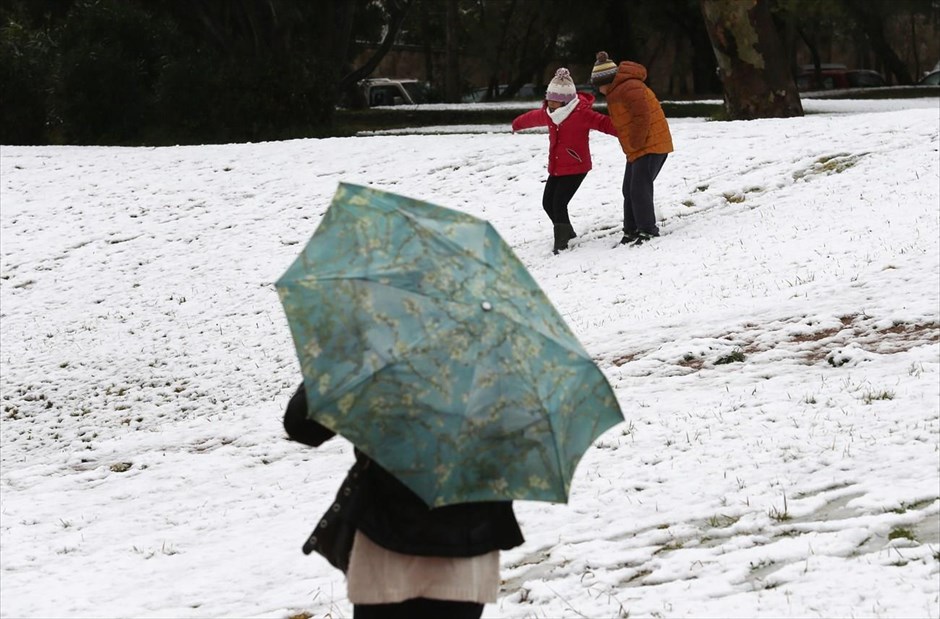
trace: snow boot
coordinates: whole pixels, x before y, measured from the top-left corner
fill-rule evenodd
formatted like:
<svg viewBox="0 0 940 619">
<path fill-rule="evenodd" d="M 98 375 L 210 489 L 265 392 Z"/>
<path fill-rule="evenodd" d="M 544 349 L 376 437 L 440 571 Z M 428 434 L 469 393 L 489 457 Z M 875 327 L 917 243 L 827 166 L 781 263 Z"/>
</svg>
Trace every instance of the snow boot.
<svg viewBox="0 0 940 619">
<path fill-rule="evenodd" d="M 638 232 L 635 231 L 625 232 L 619 243 L 621 245 L 626 245 L 634 243 L 638 237 Z"/>
<path fill-rule="evenodd" d="M 655 237 L 659 237 L 659 233 L 653 234 L 642 232 L 638 232 L 636 238 L 632 244 L 635 246 L 639 246 L 651 240 Z"/>
<path fill-rule="evenodd" d="M 571 237 L 569 235 L 569 230 L 573 232 L 570 225 L 562 224 L 556 224 L 554 227 L 554 238 L 553 253 L 557 255 L 560 250 L 568 249 L 568 241 Z"/>
</svg>

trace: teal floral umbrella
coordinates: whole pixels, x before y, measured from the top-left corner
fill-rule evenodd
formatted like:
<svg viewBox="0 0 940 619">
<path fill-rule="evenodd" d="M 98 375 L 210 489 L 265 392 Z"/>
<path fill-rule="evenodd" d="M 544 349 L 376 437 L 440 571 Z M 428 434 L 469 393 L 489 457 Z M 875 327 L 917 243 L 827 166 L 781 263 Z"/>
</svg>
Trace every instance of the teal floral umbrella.
<svg viewBox="0 0 940 619">
<path fill-rule="evenodd" d="M 479 501 L 521 499 L 566 502 L 577 463 L 595 438 L 624 419 L 611 387 L 530 274 L 489 223 L 460 212 L 370 188 L 341 183 L 329 209 L 306 247 L 275 284 L 287 317 L 302 370 L 310 417 L 348 439 L 432 506 Z"/>
</svg>

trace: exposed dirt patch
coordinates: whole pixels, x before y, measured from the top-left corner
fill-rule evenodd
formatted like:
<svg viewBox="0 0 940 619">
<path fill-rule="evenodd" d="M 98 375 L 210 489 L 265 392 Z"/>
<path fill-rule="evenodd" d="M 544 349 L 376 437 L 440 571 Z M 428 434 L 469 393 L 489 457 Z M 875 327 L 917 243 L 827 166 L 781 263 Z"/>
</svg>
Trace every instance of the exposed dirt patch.
<svg viewBox="0 0 940 619">
<path fill-rule="evenodd" d="M 615 366 L 619 367 L 631 362 L 642 355 L 644 353 L 632 353 L 615 358 L 612 362 Z"/>
<path fill-rule="evenodd" d="M 697 357 L 693 355 L 688 355 L 678 362 L 677 361 L 677 365 L 689 368 L 696 371 L 701 369 L 704 365 L 705 361 L 703 357 Z"/>
<path fill-rule="evenodd" d="M 778 330 L 779 338 L 776 342 L 768 341 L 775 333 L 761 331 L 758 325 L 750 324 L 745 325 L 746 331 L 721 335 L 715 338 L 735 343 L 737 349 L 747 358 L 764 351 L 799 344 L 799 350 L 794 350 L 794 355 L 810 366 L 827 359 L 831 353 L 843 347 L 854 345 L 868 352 L 878 354 L 895 354 L 905 352 L 919 346 L 940 342 L 940 323 L 933 321 L 913 323 L 898 323 L 886 328 L 878 328 L 879 319 L 859 314 L 838 317 L 842 327 L 829 327 L 806 333 L 788 334 Z M 674 363 L 697 372 L 705 367 L 707 358 L 690 353 Z M 612 360 L 613 365 L 620 367 L 645 356 L 647 352 L 640 351 L 621 355 Z"/>
<path fill-rule="evenodd" d="M 790 341 L 799 343 L 813 341 L 817 341 L 829 338 L 837 334 L 843 330 L 840 328 L 831 328 L 808 334 L 794 336 Z"/>
</svg>

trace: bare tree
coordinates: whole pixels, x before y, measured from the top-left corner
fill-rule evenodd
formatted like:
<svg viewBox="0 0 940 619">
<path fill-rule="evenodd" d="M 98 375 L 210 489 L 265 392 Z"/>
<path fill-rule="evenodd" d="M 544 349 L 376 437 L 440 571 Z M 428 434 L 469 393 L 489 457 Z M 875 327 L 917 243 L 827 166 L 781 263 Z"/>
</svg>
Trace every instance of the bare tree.
<svg viewBox="0 0 940 619">
<path fill-rule="evenodd" d="M 508 0 L 497 4 L 489 0 L 476 0 L 470 4 L 471 9 L 470 18 L 467 22 L 471 52 L 480 58 L 489 74 L 487 82 L 487 89 L 484 100 L 493 100 L 499 93 L 499 85 L 505 81 L 506 73 L 507 57 L 512 46 L 512 35 L 517 17 L 517 0 Z"/>
<path fill-rule="evenodd" d="M 468 10 L 462 17 L 462 25 L 467 29 L 469 46 L 466 51 L 480 60 L 488 75 L 488 88 L 485 99 L 512 98 L 527 81 L 541 82 L 544 70 L 555 54 L 563 20 L 562 0 L 473 0 L 465 5 Z"/>
<path fill-rule="evenodd" d="M 444 84 L 444 99 L 448 102 L 459 102 L 460 98 L 459 63 L 459 11 L 458 0 L 447 0 L 446 4 L 445 25 L 445 57 L 446 68 Z"/>
<path fill-rule="evenodd" d="M 510 80 L 500 98 L 512 98 L 527 81 L 537 82 L 540 86 L 542 74 L 546 66 L 553 56 L 555 51 L 560 30 L 561 18 L 556 3 L 549 2 L 542 5 L 541 11 L 530 13 L 522 39 L 522 45 L 518 46 L 519 53 L 517 61 L 515 74 Z"/>
<path fill-rule="evenodd" d="M 385 0 L 384 6 L 388 19 L 387 25 L 382 42 L 369 59 L 360 66 L 348 72 L 341 79 L 339 85 L 340 91 L 352 96 L 352 105 L 362 105 L 363 101 L 357 97 L 356 86 L 357 82 L 367 77 L 374 71 L 393 45 L 412 4 L 412 0 Z"/>
<path fill-rule="evenodd" d="M 738 0 L 701 0 L 701 9 L 716 58 L 725 95 L 725 105 L 729 117 L 734 120 L 802 116 L 803 112 L 797 88 L 781 42 L 775 29 L 769 8 L 766 0 L 753 0 L 749 2 Z"/>
<path fill-rule="evenodd" d="M 659 6 L 673 28 L 673 38 L 680 50 L 683 43 L 687 46 L 689 59 L 689 67 L 693 83 L 692 91 L 697 93 L 716 92 L 720 87 L 720 82 L 716 74 L 716 64 L 707 30 L 703 22 L 700 11 L 693 11 L 694 3 L 676 2 L 665 2 Z"/>
<path fill-rule="evenodd" d="M 887 3 L 882 1 L 867 0 L 863 2 L 845 2 L 846 8 L 856 21 L 860 29 L 865 35 L 874 53 L 883 63 L 886 71 L 897 84 L 912 84 L 913 80 L 910 72 L 904 62 L 892 47 L 885 32 L 885 25 L 898 9 L 899 5 L 894 2 Z"/>
</svg>

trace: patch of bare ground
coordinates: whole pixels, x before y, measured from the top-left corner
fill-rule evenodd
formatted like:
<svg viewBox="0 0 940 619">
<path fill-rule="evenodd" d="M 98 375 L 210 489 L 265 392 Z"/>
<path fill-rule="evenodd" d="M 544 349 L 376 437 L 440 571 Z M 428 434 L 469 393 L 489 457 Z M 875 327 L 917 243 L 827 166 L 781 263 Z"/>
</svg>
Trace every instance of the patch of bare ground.
<svg viewBox="0 0 940 619">
<path fill-rule="evenodd" d="M 914 323 L 897 323 L 887 328 L 878 328 L 873 318 L 856 315 L 839 318 L 843 324 L 843 329 L 827 329 L 808 336 L 800 336 L 789 341 L 816 342 L 820 343 L 804 353 L 808 365 L 825 359 L 834 348 L 852 343 L 869 352 L 880 354 L 898 354 L 926 344 L 940 342 L 940 323 L 934 321 Z"/>
<path fill-rule="evenodd" d="M 887 328 L 878 328 L 876 318 L 859 314 L 838 317 L 842 327 L 830 327 L 806 333 L 794 334 L 784 334 L 775 342 L 770 342 L 769 333 L 760 330 L 760 326 L 752 323 L 745 324 L 742 332 L 726 334 L 718 337 L 735 343 L 738 350 L 746 357 L 774 348 L 795 344 L 800 346 L 795 355 L 801 357 L 808 366 L 826 359 L 829 354 L 840 347 L 853 344 L 871 353 L 884 354 L 895 354 L 905 352 L 919 346 L 940 342 L 940 322 L 932 321 L 910 323 L 898 322 Z M 689 353 L 674 364 L 695 371 L 701 370 L 708 360 L 701 356 Z M 645 356 L 646 352 L 632 352 L 615 357 L 612 361 L 613 365 L 620 367 Z"/>
<path fill-rule="evenodd" d="M 844 330 L 840 328 L 831 328 L 812 333 L 794 336 L 789 340 L 792 342 L 802 343 L 803 342 L 818 341 L 832 337 Z"/>
<path fill-rule="evenodd" d="M 689 368 L 695 371 L 700 370 L 704 366 L 705 360 L 701 357 L 697 357 L 692 355 L 688 355 L 676 363 L 677 365 Z"/>
<path fill-rule="evenodd" d="M 619 367 L 631 362 L 642 355 L 642 353 L 633 353 L 620 356 L 612 360 L 613 365 Z"/>
</svg>

